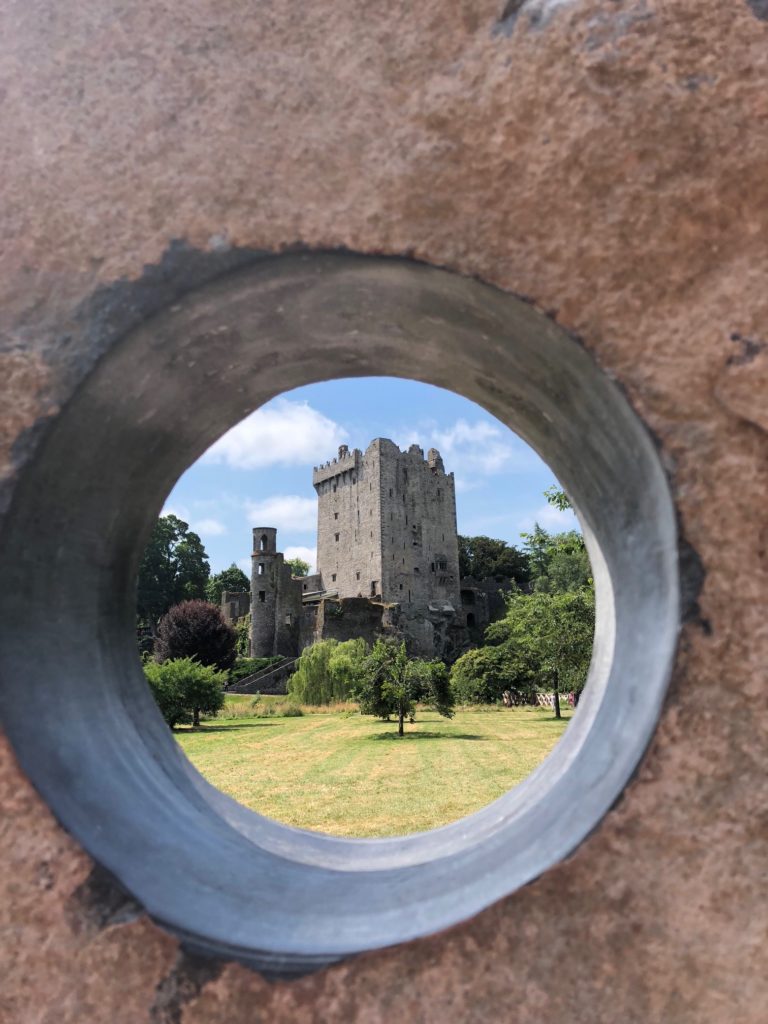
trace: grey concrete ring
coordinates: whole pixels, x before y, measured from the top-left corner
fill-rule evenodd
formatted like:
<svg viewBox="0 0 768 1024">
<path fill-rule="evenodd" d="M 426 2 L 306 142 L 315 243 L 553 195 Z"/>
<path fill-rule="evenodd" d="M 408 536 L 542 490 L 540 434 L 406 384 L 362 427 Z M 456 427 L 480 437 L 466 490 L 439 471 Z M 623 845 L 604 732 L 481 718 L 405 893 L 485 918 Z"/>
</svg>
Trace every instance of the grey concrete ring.
<svg viewBox="0 0 768 1024">
<path fill-rule="evenodd" d="M 101 355 L 47 431 L 18 481 L 3 528 L 0 609 L 0 707 L 5 729 L 28 775 L 66 828 L 161 923 L 197 950 L 237 958 L 271 974 L 299 974 L 358 952 L 410 940 L 459 922 L 530 881 L 572 851 L 599 823 L 634 772 L 657 723 L 674 657 L 680 616 L 677 536 L 673 503 L 652 440 L 624 397 L 583 348 L 531 305 L 482 283 L 414 262 L 330 253 L 259 257 L 178 297 L 181 288 L 125 333 L 93 326 Z M 330 378 L 379 374 L 409 377 L 454 390 L 479 403 L 523 437 L 546 459 L 579 508 L 596 580 L 598 607 L 595 648 L 587 690 L 571 726 L 550 757 L 523 783 L 476 814 L 431 832 L 383 840 L 344 840 L 289 828 L 247 810 L 208 785 L 186 761 L 155 709 L 136 656 L 135 581 L 138 563 L 156 515 L 176 479 L 225 429 L 283 390 Z"/>
</svg>

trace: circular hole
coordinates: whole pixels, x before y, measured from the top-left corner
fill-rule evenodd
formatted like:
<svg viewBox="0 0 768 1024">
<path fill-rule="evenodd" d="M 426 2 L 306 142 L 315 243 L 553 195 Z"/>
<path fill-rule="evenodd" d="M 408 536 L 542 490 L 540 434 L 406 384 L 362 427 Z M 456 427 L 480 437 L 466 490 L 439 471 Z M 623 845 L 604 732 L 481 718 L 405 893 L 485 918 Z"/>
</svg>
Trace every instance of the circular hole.
<svg viewBox="0 0 768 1024">
<path fill-rule="evenodd" d="M 1 658 L 3 723 L 24 768 L 64 825 L 155 917 L 197 949 L 234 956 L 276 974 L 305 971 L 349 954 L 410 939 L 455 924 L 529 881 L 571 851 L 599 822 L 630 778 L 656 725 L 674 652 L 679 618 L 675 519 L 666 482 L 652 443 L 623 396 L 576 343 L 529 305 L 477 282 L 410 262 L 330 254 L 269 257 L 196 290 L 114 342 L 52 425 L 17 486 L 4 528 Z M 598 608 L 590 681 L 578 714 L 550 758 L 520 786 L 472 816 L 435 831 L 384 840 L 346 840 L 293 830 L 247 811 L 209 785 L 187 764 L 154 707 L 135 654 L 135 582 L 139 559 L 165 496 L 179 475 L 233 424 L 283 390 L 334 377 L 385 374 L 418 379 L 465 394 L 515 430 L 545 458 L 580 510 L 595 579 Z"/>
<path fill-rule="evenodd" d="M 182 476 L 169 496 L 139 576 L 138 600 L 145 650 L 172 664 L 145 666 L 177 741 L 203 777 L 245 806 L 283 823 L 338 836 L 362 837 L 402 835 L 442 826 L 478 810 L 522 781 L 550 753 L 569 722 L 589 665 L 594 623 L 591 571 L 574 513 L 546 501 L 554 475 L 530 447 L 477 405 L 448 391 L 418 382 L 378 377 L 350 378 L 305 387 L 282 396 L 240 421 Z M 198 721 L 162 688 L 162 679 L 176 677 L 174 658 L 221 659 L 230 676 L 223 709 Z M 424 690 L 413 703 L 405 690 L 402 704 L 373 688 L 371 651 L 386 654 L 378 640 L 408 646 L 410 671 Z M 231 667 L 232 648 L 213 649 L 195 634 L 194 623 L 221 620 L 207 605 L 178 606 L 166 620 L 161 619 L 182 595 L 214 601 L 237 632 L 241 658 Z M 198 556 L 180 563 L 178 577 L 165 559 L 170 530 Z M 430 702 L 424 676 L 433 670 L 443 691 L 449 683 L 454 708 Z M 287 559 L 302 555 L 307 575 L 291 577 Z M 212 586 L 228 580 L 222 601 Z M 205 584 L 205 558 L 215 575 Z M 557 664 L 547 658 L 556 645 Z"/>
</svg>

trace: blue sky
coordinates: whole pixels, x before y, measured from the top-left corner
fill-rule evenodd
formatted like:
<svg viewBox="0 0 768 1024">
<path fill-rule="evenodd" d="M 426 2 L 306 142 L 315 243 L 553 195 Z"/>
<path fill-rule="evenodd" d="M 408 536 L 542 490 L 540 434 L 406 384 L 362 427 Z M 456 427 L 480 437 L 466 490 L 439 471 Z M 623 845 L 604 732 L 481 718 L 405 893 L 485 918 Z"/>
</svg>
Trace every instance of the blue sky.
<svg viewBox="0 0 768 1024">
<path fill-rule="evenodd" d="M 313 466 L 334 457 L 341 442 L 364 450 L 373 438 L 384 436 L 405 448 L 415 442 L 425 448 L 438 447 L 447 470 L 456 474 L 458 532 L 470 535 L 483 534 L 520 545 L 520 533 L 531 529 L 535 521 L 553 532 L 578 526 L 571 512 L 559 512 L 547 504 L 542 492 L 556 481 L 552 472 L 530 447 L 481 407 L 451 392 L 413 381 L 390 378 L 355 378 L 312 385 L 283 394 L 234 427 L 181 477 L 166 502 L 164 512 L 174 512 L 202 537 L 214 573 L 235 562 L 250 574 L 251 526 L 277 526 L 279 547 L 289 558 L 298 554 L 315 566 L 316 500 L 311 480 Z"/>
</svg>

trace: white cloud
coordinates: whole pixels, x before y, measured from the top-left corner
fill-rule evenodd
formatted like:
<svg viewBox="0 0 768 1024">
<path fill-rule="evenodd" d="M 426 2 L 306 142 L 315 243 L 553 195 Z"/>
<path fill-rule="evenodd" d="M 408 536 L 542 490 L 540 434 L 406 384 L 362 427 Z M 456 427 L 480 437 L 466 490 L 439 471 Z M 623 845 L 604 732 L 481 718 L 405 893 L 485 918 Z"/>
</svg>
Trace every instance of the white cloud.
<svg viewBox="0 0 768 1024">
<path fill-rule="evenodd" d="M 338 424 L 313 408 L 306 402 L 298 402 L 283 398 L 279 398 L 257 410 L 219 439 L 202 457 L 202 461 L 210 463 L 224 463 L 231 468 L 249 470 L 275 465 L 317 465 L 334 455 L 337 447 L 347 439 L 347 432 Z"/>
<path fill-rule="evenodd" d="M 317 524 L 317 500 L 296 495 L 275 495 L 258 502 L 247 502 L 248 519 L 253 526 L 273 526 L 280 530 L 303 532 L 315 531 Z"/>
<path fill-rule="evenodd" d="M 457 490 L 471 490 L 481 485 L 476 476 L 487 476 L 506 471 L 516 471 L 528 469 L 533 465 L 534 457 L 525 444 L 503 425 L 481 419 L 471 423 L 461 417 L 448 427 L 440 427 L 433 421 L 424 422 L 417 428 L 404 430 L 397 435 L 400 447 L 405 448 L 415 443 L 424 448 L 436 447 L 442 453 L 447 471 L 454 471 L 458 477 L 462 476 L 461 483 L 457 482 Z M 461 473 L 464 467 L 472 470 L 471 478 Z"/>
<path fill-rule="evenodd" d="M 191 529 L 201 536 L 219 536 L 227 533 L 227 528 L 221 521 L 214 518 L 207 518 L 196 521 L 191 524 Z"/>
<path fill-rule="evenodd" d="M 580 526 L 574 513 L 570 510 L 561 510 L 547 503 L 541 506 L 531 515 L 524 518 L 519 524 L 520 530 L 524 532 L 530 532 L 536 523 L 549 532 L 561 532 L 574 529 L 580 531 Z"/>
<path fill-rule="evenodd" d="M 477 472 L 486 475 L 492 475 L 506 469 L 520 468 L 529 464 L 527 454 L 520 443 L 515 444 L 515 439 L 508 430 L 489 421 L 479 420 L 471 424 L 464 419 L 460 419 L 446 429 L 433 431 L 433 442 L 446 460 L 462 460 L 471 459 L 472 468 Z"/>
<path fill-rule="evenodd" d="M 298 546 L 287 546 L 284 551 L 285 560 L 291 560 L 297 557 L 310 564 L 309 570 L 310 574 L 316 573 L 317 551 L 316 547 Z"/>
<path fill-rule="evenodd" d="M 252 568 L 252 560 L 250 556 L 238 559 L 236 563 L 246 575 L 250 580 Z"/>
<path fill-rule="evenodd" d="M 184 522 L 189 523 L 190 519 L 189 509 L 185 506 L 179 505 L 177 506 L 164 506 L 160 514 L 163 517 L 170 515 L 172 515 Z"/>
</svg>

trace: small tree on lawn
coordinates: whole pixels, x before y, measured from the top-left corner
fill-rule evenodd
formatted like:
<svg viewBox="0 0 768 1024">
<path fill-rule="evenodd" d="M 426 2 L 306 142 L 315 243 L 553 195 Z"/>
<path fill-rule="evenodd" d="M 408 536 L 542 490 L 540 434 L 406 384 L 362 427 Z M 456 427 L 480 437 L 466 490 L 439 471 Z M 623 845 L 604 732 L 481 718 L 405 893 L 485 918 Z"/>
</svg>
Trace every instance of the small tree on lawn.
<svg viewBox="0 0 768 1024">
<path fill-rule="evenodd" d="M 183 602 L 171 608 L 161 620 L 158 630 L 158 638 L 155 645 L 155 657 L 158 662 L 182 658 L 195 658 L 203 665 L 210 665 L 224 671 L 229 669 L 234 663 L 236 655 L 236 634 L 225 622 L 219 609 L 205 601 L 196 600 Z"/>
<path fill-rule="evenodd" d="M 442 662 L 431 662 L 409 658 L 404 642 L 379 639 L 363 664 L 360 683 L 356 694 L 361 713 L 383 718 L 396 714 L 398 722 L 398 736 L 404 735 L 404 719 L 412 717 L 417 701 L 423 701 L 448 719 L 453 716 L 454 700 L 449 681 L 448 671 Z"/>
<path fill-rule="evenodd" d="M 148 660 L 144 665 L 145 676 L 162 715 L 171 729 L 180 724 L 199 726 L 201 714 L 213 716 L 225 705 L 224 686 L 227 680 L 226 674 L 204 665 L 191 658 L 166 660 L 162 664 Z"/>
</svg>

